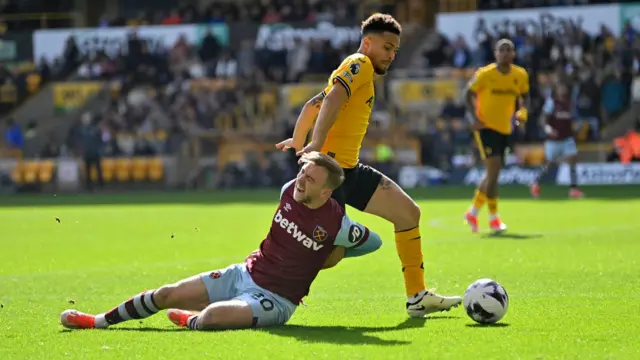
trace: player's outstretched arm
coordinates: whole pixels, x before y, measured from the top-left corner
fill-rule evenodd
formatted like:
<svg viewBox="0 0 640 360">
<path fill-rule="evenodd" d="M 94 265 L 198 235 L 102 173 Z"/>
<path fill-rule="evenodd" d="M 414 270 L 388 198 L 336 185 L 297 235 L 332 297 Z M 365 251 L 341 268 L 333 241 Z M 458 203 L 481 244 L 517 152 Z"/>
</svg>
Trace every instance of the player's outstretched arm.
<svg viewBox="0 0 640 360">
<path fill-rule="evenodd" d="M 305 103 L 298 117 L 294 130 L 293 137 L 276 144 L 276 148 L 286 151 L 292 148 L 299 152 L 304 146 L 305 141 L 309 132 L 313 126 L 313 124 L 319 114 L 321 106 L 324 100 L 325 95 L 324 91 L 315 96 Z"/>
<path fill-rule="evenodd" d="M 382 241 L 379 235 L 361 224 L 352 220 L 345 214 L 342 221 L 342 225 L 335 242 L 336 245 L 344 246 L 346 248 L 344 257 L 353 257 L 362 256 L 373 252 L 379 249 L 382 245 Z"/>
<path fill-rule="evenodd" d="M 324 143 L 330 130 L 337 118 L 341 109 L 348 99 L 348 89 L 344 86 L 332 86 L 330 90 L 326 95 L 322 103 L 314 129 L 311 142 L 301 151 L 297 153 L 300 155 L 307 152 L 320 150 Z"/>
<path fill-rule="evenodd" d="M 379 235 L 374 232 L 369 230 L 369 235 L 367 240 L 359 246 L 350 247 L 345 250 L 345 258 L 352 257 L 357 257 L 366 255 L 374 252 L 379 249 L 382 245 L 382 241 Z"/>
<path fill-rule="evenodd" d="M 342 224 L 335 241 L 335 248 L 323 265 L 323 269 L 327 269 L 336 266 L 343 258 L 350 257 L 357 257 L 366 255 L 376 251 L 382 246 L 382 240 L 378 234 L 370 230 L 365 226 L 352 220 L 346 215 L 342 218 Z"/>
</svg>

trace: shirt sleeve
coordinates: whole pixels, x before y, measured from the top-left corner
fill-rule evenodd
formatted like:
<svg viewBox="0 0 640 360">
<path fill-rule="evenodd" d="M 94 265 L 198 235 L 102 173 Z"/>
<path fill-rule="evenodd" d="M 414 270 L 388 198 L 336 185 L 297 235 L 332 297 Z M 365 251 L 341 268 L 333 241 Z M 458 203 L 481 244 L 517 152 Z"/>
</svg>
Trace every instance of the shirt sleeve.
<svg viewBox="0 0 640 360">
<path fill-rule="evenodd" d="M 552 99 L 551 98 L 547 98 L 543 106 L 543 114 L 548 115 L 552 114 L 554 110 L 554 103 Z"/>
<path fill-rule="evenodd" d="M 281 189 L 280 198 L 281 198 L 283 194 L 286 190 L 287 189 L 295 182 L 295 179 L 293 179 L 285 184 Z"/>
<path fill-rule="evenodd" d="M 369 230 L 367 227 L 352 220 L 346 215 L 343 216 L 341 227 L 334 244 L 338 246 L 346 246 L 345 257 L 353 257 L 362 256 L 373 252 L 379 249 L 382 245 L 382 241 L 378 234 Z"/>
<path fill-rule="evenodd" d="M 326 94 L 330 89 L 330 87 L 338 83 L 344 87 L 347 91 L 349 98 L 357 89 L 366 84 L 373 81 L 374 69 L 369 59 L 365 57 L 356 57 L 345 63 L 336 71 L 333 77 L 330 81 L 332 85 L 325 90 Z"/>
<path fill-rule="evenodd" d="M 479 69 L 470 80 L 468 84 L 468 88 L 475 93 L 476 93 L 480 91 L 484 88 L 486 84 L 487 74 L 488 72 L 482 69 Z"/>
</svg>

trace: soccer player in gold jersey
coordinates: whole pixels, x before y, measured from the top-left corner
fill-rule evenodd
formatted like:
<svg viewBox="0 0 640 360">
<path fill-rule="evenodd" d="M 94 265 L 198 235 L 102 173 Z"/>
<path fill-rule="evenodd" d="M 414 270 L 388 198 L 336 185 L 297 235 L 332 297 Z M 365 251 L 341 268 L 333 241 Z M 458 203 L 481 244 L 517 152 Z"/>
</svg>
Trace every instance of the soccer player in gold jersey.
<svg viewBox="0 0 640 360">
<path fill-rule="evenodd" d="M 394 224 L 396 246 L 402 265 L 407 298 L 406 309 L 411 317 L 421 317 L 433 312 L 449 310 L 463 302 L 459 296 L 447 297 L 438 295 L 427 289 L 424 280 L 424 271 L 420 229 L 420 208 L 396 183 L 378 171 L 359 162 L 359 153 L 369 122 L 375 97 L 374 80 L 379 76 L 384 76 L 395 57 L 400 45 L 401 25 L 390 15 L 377 13 L 371 16 L 361 24 L 362 39 L 358 51 L 347 57 L 331 75 L 325 89 L 305 104 L 296 124 L 293 137 L 276 145 L 280 150 L 295 149 L 299 155 L 313 151 L 320 151 L 335 158 L 344 169 L 345 180 L 342 186 L 333 192 L 334 197 L 343 207 L 347 204 L 361 211 L 379 216 Z M 313 126 L 312 140 L 305 147 L 305 139 Z"/>
<path fill-rule="evenodd" d="M 505 152 L 510 145 L 510 139 L 513 129 L 512 121 L 514 113 L 518 122 L 523 123 L 527 120 L 529 104 L 529 77 L 527 71 L 523 68 L 513 64 L 515 53 L 514 43 L 507 39 L 502 39 L 496 43 L 495 50 L 496 62 L 478 69 L 465 90 L 466 103 L 468 107 L 474 130 L 474 137 L 477 143 L 478 149 L 486 169 L 484 176 L 475 193 L 472 205 L 465 215 L 465 219 L 473 232 L 478 232 L 478 213 L 487 202 L 490 218 L 489 225 L 492 231 L 499 232 L 506 230 L 507 226 L 502 222 L 498 214 L 498 181 L 500 172 L 504 162 Z M 516 103 L 519 108 L 516 112 Z"/>
</svg>

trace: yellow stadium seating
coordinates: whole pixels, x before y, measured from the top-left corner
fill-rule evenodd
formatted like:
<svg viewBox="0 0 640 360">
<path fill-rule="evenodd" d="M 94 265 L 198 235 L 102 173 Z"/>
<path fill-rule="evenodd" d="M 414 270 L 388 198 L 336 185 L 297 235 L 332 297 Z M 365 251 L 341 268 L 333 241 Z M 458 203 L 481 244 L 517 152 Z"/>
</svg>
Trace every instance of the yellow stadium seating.
<svg viewBox="0 0 640 360">
<path fill-rule="evenodd" d="M 24 182 L 30 184 L 37 182 L 38 178 L 39 162 L 37 161 L 28 161 L 23 164 L 23 165 L 22 169 Z"/>
<path fill-rule="evenodd" d="M 132 163 L 131 159 L 126 158 L 116 159 L 116 176 L 118 181 L 123 182 L 129 181 L 131 176 L 131 171 Z"/>
<path fill-rule="evenodd" d="M 20 163 L 18 163 L 13 169 L 11 174 L 12 178 L 15 183 L 22 184 L 23 182 L 22 172 L 22 168 Z"/>
<path fill-rule="evenodd" d="M 44 160 L 40 162 L 40 164 L 38 174 L 38 178 L 41 183 L 47 183 L 51 181 L 52 180 L 55 167 L 55 163 L 51 160 Z"/>
<path fill-rule="evenodd" d="M 164 166 L 162 158 L 152 158 L 148 163 L 148 169 L 149 179 L 153 181 L 158 181 L 162 180 L 164 173 Z"/>
<path fill-rule="evenodd" d="M 147 171 L 149 167 L 149 161 L 145 158 L 136 158 L 132 160 L 132 176 L 135 181 L 144 181 L 147 177 Z"/>
<path fill-rule="evenodd" d="M 116 171 L 116 163 L 113 159 L 107 158 L 108 159 L 103 159 L 101 164 L 103 179 L 106 182 L 110 182 L 114 180 L 114 178 Z"/>
<path fill-rule="evenodd" d="M 529 150 L 525 155 L 525 164 L 529 165 L 530 166 L 536 166 L 534 167 L 540 166 L 544 163 L 545 157 L 544 147 L 534 147 Z"/>
</svg>

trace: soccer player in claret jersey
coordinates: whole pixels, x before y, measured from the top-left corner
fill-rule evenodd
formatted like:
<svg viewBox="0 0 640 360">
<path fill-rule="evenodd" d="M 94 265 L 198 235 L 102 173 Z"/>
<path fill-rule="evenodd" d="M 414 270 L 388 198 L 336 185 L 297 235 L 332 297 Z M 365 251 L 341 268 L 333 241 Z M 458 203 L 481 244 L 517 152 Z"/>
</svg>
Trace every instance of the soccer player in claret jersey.
<svg viewBox="0 0 640 360">
<path fill-rule="evenodd" d="M 490 219 L 489 224 L 492 231 L 499 232 L 506 230 L 507 226 L 502 222 L 498 213 L 498 181 L 500 172 L 504 162 L 505 153 L 510 144 L 510 136 L 513 130 L 512 120 L 514 113 L 521 124 L 527 120 L 529 104 L 529 77 L 527 71 L 523 68 L 513 64 L 515 53 L 514 45 L 510 40 L 502 39 L 495 45 L 495 54 L 496 62 L 478 69 L 465 90 L 466 102 L 474 130 L 474 136 L 486 170 L 484 176 L 477 189 L 471 206 L 465 215 L 465 220 L 473 232 L 478 232 L 478 214 L 484 204 L 488 203 Z M 515 111 L 517 102 L 519 109 Z"/>
<path fill-rule="evenodd" d="M 128 320 L 146 318 L 164 309 L 169 309 L 168 318 L 177 325 L 195 330 L 261 327 L 284 324 L 289 320 L 302 298 L 307 295 L 311 284 L 321 269 L 331 267 L 344 257 L 361 256 L 376 250 L 382 245 L 379 236 L 346 216 L 344 210 L 331 196 L 333 190 L 340 186 L 344 179 L 344 174 L 339 164 L 325 154 L 313 152 L 301 157 L 304 164 L 296 178 L 283 186 L 279 205 L 272 222 L 270 230 L 258 249 L 248 256 L 242 264 L 236 264 L 220 270 L 206 272 L 160 288 L 140 293 L 109 311 L 95 316 L 68 309 L 61 314 L 61 323 L 68 328 L 105 328 Z"/>
<path fill-rule="evenodd" d="M 573 106 L 567 85 L 559 84 L 556 88 L 552 96 L 546 99 L 543 108 L 543 112 L 544 130 L 546 135 L 545 148 L 545 163 L 541 168 L 534 182 L 530 187 L 532 196 L 537 199 L 541 194 L 540 181 L 544 175 L 548 170 L 562 161 L 566 161 L 570 169 L 570 185 L 569 196 L 573 198 L 580 198 L 585 195 L 578 189 L 576 168 L 578 151 L 574 137 L 574 123 Z"/>
<path fill-rule="evenodd" d="M 400 44 L 401 26 L 391 15 L 378 13 L 371 16 L 361 24 L 362 39 L 358 51 L 347 57 L 331 75 L 325 89 L 305 104 L 296 124 L 293 137 L 276 144 L 278 148 L 285 150 L 292 148 L 300 155 L 312 151 L 320 151 L 336 159 L 345 171 L 345 180 L 342 186 L 334 191 L 333 196 L 342 206 L 349 205 L 361 211 L 379 216 L 394 224 L 396 248 L 401 261 L 407 298 L 406 309 L 410 316 L 421 317 L 433 312 L 449 310 L 463 301 L 459 296 L 447 297 L 438 295 L 426 289 L 424 278 L 423 256 L 421 248 L 420 219 L 420 207 L 396 183 L 378 171 L 359 162 L 359 155 L 363 139 L 367 131 L 375 97 L 374 81 L 377 77 L 385 75 L 396 56 Z M 313 126 L 312 140 L 305 147 L 305 139 Z"/>
</svg>

